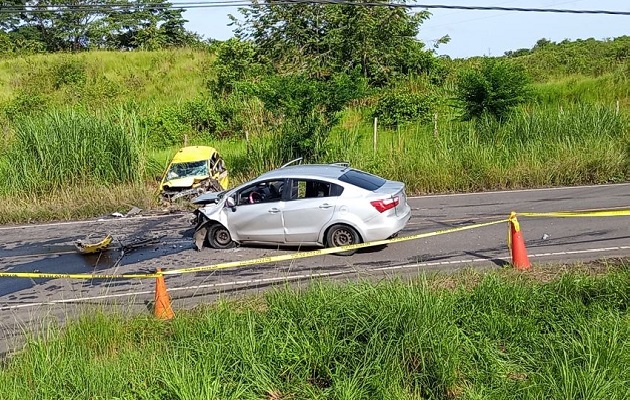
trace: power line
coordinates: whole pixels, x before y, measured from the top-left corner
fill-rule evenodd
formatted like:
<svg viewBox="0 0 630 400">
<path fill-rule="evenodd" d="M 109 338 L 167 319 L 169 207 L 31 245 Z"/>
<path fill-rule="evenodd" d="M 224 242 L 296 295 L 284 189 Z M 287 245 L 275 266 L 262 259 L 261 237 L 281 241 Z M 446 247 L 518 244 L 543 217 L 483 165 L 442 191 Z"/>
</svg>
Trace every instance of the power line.
<svg viewBox="0 0 630 400">
<path fill-rule="evenodd" d="M 35 13 L 58 12 L 97 12 L 120 11 L 130 11 L 138 8 L 147 9 L 186 9 L 209 8 L 246 7 L 264 7 L 280 5 L 338 5 L 362 7 L 379 7 L 421 9 L 443 9 L 477 11 L 500 11 L 546 13 L 615 15 L 630 16 L 630 11 L 606 10 L 590 10 L 543 8 L 506 7 L 498 6 L 473 6 L 429 4 L 410 4 L 386 2 L 361 2 L 346 0 L 282 0 L 255 4 L 251 1 L 239 0 L 221 0 L 219 1 L 177 2 L 171 3 L 150 3 L 140 4 L 136 3 L 120 4 L 59 4 L 54 6 L 38 7 L 29 7 L 23 8 L 12 6 L 0 8 L 0 13 Z"/>
</svg>

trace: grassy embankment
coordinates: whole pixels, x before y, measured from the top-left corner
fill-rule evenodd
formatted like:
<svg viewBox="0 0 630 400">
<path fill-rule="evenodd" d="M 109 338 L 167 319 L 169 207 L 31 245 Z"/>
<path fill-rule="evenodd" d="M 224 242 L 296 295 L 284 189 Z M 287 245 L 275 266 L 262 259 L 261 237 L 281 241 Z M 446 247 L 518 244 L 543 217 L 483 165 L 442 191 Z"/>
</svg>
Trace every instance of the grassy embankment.
<svg viewBox="0 0 630 400">
<path fill-rule="evenodd" d="M 134 205 L 147 209 L 155 206 L 155 176 L 160 175 L 170 154 L 179 146 L 158 145 L 153 135 L 156 129 L 171 132 L 178 121 L 165 112 L 207 96 L 205 83 L 211 71 L 211 54 L 180 50 L 154 53 L 99 53 L 38 56 L 0 61 L 0 69 L 3 139 L 0 143 L 0 223 L 34 220 L 69 219 L 125 210 Z M 321 161 L 347 160 L 357 167 L 405 182 L 412 193 L 447 192 L 617 182 L 630 178 L 630 133 L 629 129 L 630 89 L 625 64 L 608 66 L 594 76 L 579 75 L 538 77 L 531 100 L 501 124 L 492 121 L 460 122 L 449 102 L 453 92 L 452 79 L 438 87 L 423 81 L 410 81 L 404 84 L 409 90 L 434 92 L 440 100 L 436 105 L 437 125 L 411 123 L 396 130 L 379 128 L 377 152 L 373 151 L 372 121 L 369 115 L 373 103 L 369 99 L 345 110 L 341 121 L 330 136 L 328 153 Z M 248 103 L 239 112 L 252 137 L 248 154 L 242 131 L 227 139 L 190 134 L 190 143 L 213 145 L 220 149 L 232 171 L 233 183 L 243 181 L 287 161 L 273 147 L 273 134 L 261 122 L 259 105 Z M 453 63 L 455 71 L 466 63 Z"/>
<path fill-rule="evenodd" d="M 560 266 L 538 267 L 524 274 L 506 270 L 486 274 L 469 271 L 456 275 L 436 276 L 413 282 L 352 283 L 348 285 L 313 283 L 307 290 L 280 289 L 248 302 L 218 304 L 189 311 L 178 311 L 175 320 L 165 322 L 151 318 L 90 311 L 64 328 L 47 325 L 43 337 L 30 339 L 24 350 L 6 361 L 0 369 L 0 399 L 96 398 L 143 399 L 370 399 L 595 399 L 622 400 L 630 397 L 630 264 L 626 261 L 571 268 L 571 273 Z"/>
</svg>

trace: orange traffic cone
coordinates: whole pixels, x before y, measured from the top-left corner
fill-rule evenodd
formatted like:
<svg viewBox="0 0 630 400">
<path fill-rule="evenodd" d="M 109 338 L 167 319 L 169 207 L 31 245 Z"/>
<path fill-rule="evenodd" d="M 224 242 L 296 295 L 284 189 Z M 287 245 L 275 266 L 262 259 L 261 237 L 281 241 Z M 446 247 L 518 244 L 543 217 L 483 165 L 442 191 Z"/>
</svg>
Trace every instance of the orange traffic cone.
<svg viewBox="0 0 630 400">
<path fill-rule="evenodd" d="M 520 228 L 515 212 L 511 212 L 508 222 L 508 245 L 510 249 L 512 260 L 512 264 L 516 269 L 521 270 L 529 269 L 531 265 L 528 257 L 524 239 L 522 234 Z"/>
<path fill-rule="evenodd" d="M 159 267 L 156 272 L 160 275 L 156 279 L 156 288 L 154 306 L 154 316 L 159 319 L 171 319 L 174 317 L 174 313 L 171 307 L 170 300 L 165 283 L 164 277 L 161 273 L 161 269 Z"/>
</svg>

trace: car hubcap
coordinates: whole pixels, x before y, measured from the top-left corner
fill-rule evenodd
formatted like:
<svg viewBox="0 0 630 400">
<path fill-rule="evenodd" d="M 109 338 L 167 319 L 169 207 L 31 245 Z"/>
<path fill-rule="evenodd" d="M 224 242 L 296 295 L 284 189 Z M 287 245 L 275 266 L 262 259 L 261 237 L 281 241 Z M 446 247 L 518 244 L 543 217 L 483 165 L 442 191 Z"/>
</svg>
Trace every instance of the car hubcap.
<svg viewBox="0 0 630 400">
<path fill-rule="evenodd" d="M 340 229 L 336 231 L 335 231 L 333 235 L 333 242 L 335 246 L 342 246 L 352 244 L 354 243 L 354 238 L 352 232 L 349 231 L 344 229 Z"/>
<path fill-rule="evenodd" d="M 225 230 L 221 229 L 223 230 L 218 230 L 215 234 L 216 241 L 220 244 L 222 245 L 226 245 L 230 243 L 231 239 L 229 233 Z"/>
</svg>

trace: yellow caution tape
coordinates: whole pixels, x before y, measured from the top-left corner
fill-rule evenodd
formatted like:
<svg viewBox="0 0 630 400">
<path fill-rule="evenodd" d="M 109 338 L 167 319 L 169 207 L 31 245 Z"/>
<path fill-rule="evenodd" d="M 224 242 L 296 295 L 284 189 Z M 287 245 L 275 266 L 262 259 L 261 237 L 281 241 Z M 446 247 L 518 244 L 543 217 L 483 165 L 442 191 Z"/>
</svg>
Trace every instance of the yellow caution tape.
<svg viewBox="0 0 630 400">
<path fill-rule="evenodd" d="M 35 278 L 58 279 L 121 279 L 144 278 L 156 278 L 162 275 L 158 273 L 132 274 L 105 275 L 101 274 L 72 274 L 50 273 L 41 273 L 35 272 L 31 273 L 23 272 L 0 272 L 0 278 L 4 277 L 23 278 Z"/>
<path fill-rule="evenodd" d="M 516 212 L 511 212 L 511 213 L 508 219 L 508 228 L 510 228 L 510 224 L 514 226 L 514 230 L 517 232 L 521 231 L 520 230 L 520 225 L 517 219 L 517 215 Z"/>
<path fill-rule="evenodd" d="M 163 275 L 169 275 L 200 272 L 261 264 L 307 258 L 321 255 L 337 253 L 351 250 L 388 244 L 413 240 L 430 237 L 443 234 L 451 233 L 484 227 L 506 222 L 508 220 L 504 219 L 502 220 L 448 229 L 426 233 L 376 241 L 323 249 L 305 252 L 300 252 L 283 255 L 258 258 L 249 260 L 229 262 L 197 267 L 163 271 Z"/>
<path fill-rule="evenodd" d="M 618 210 L 603 210 L 581 211 L 553 212 L 548 212 L 540 213 L 532 212 L 518 213 L 519 216 L 532 217 L 601 217 L 624 216 L 630 216 L 630 209 L 622 209 Z"/>
</svg>

